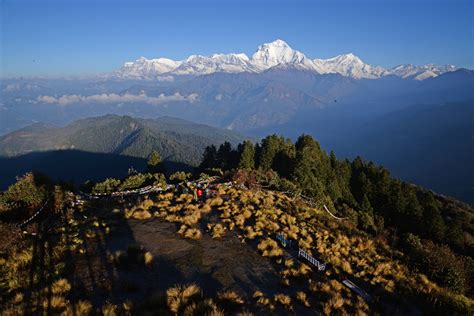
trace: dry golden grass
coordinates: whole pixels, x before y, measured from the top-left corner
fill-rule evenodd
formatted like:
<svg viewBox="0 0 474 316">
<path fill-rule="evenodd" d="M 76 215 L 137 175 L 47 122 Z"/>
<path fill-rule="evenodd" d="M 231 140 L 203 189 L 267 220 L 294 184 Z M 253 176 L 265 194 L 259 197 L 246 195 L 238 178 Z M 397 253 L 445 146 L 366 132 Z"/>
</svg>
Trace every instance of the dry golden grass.
<svg viewBox="0 0 474 316">
<path fill-rule="evenodd" d="M 305 276 L 309 274 L 312 270 L 310 266 L 306 265 L 305 263 L 301 263 L 297 271 L 297 275 L 295 276 Z"/>
<path fill-rule="evenodd" d="M 26 311 L 24 310 L 23 306 L 15 306 L 2 310 L 2 316 L 15 316 L 26 315 Z"/>
<path fill-rule="evenodd" d="M 255 298 L 257 299 L 256 303 L 265 307 L 272 311 L 275 309 L 275 306 L 270 299 L 264 296 L 260 296 L 262 297 Z"/>
<path fill-rule="evenodd" d="M 233 291 L 226 291 L 222 292 L 219 292 L 217 296 L 220 300 L 223 300 L 231 302 L 237 304 L 244 304 L 245 302 L 245 301 L 237 292 Z"/>
<path fill-rule="evenodd" d="M 62 296 L 58 295 L 54 295 L 49 298 L 45 298 L 42 305 L 43 309 L 47 310 L 49 308 L 55 310 L 61 310 L 65 308 L 67 304 L 67 303 L 66 299 Z"/>
<path fill-rule="evenodd" d="M 118 310 L 117 306 L 109 302 L 108 302 L 102 306 L 101 311 L 103 315 L 104 316 L 114 316 L 118 315 Z"/>
<path fill-rule="evenodd" d="M 197 224 L 201 218 L 201 214 L 199 210 L 195 211 L 193 211 L 189 214 L 183 217 L 182 219 L 182 223 L 188 226 L 191 226 Z"/>
<path fill-rule="evenodd" d="M 189 239 L 198 240 L 202 238 L 202 234 L 200 230 L 201 229 L 195 228 L 190 228 L 186 230 L 184 234 L 184 237 Z"/>
<path fill-rule="evenodd" d="M 198 302 L 193 302 L 186 306 L 182 314 L 184 316 L 204 315 L 215 316 L 224 316 L 225 314 L 223 310 L 219 309 L 219 308 L 214 302 L 212 299 L 205 299 L 207 300 L 202 300 Z"/>
<path fill-rule="evenodd" d="M 208 204 L 205 204 L 201 206 L 200 210 L 201 214 L 207 214 L 211 212 L 212 211 L 212 207 Z"/>
<path fill-rule="evenodd" d="M 177 232 L 178 235 L 183 236 L 184 236 L 184 235 L 188 228 L 186 225 L 181 225 L 179 230 Z"/>
<path fill-rule="evenodd" d="M 23 302 L 24 297 L 23 293 L 16 293 L 14 297 L 13 302 L 14 304 L 18 304 Z"/>
<path fill-rule="evenodd" d="M 255 232 L 252 226 L 247 226 L 246 228 L 245 226 L 246 234 L 246 238 L 250 240 L 252 240 L 256 238 L 257 236 L 261 236 L 263 235 L 261 231 L 260 230 L 256 231 Z"/>
<path fill-rule="evenodd" d="M 63 279 L 65 278 L 55 281 L 52 285 L 52 293 L 55 294 L 63 294 L 67 293 L 71 290 L 71 286 L 67 279 Z"/>
<path fill-rule="evenodd" d="M 206 202 L 206 204 L 208 204 L 212 207 L 217 206 L 221 206 L 223 203 L 224 202 L 222 198 L 218 197 L 213 198 L 209 199 Z"/>
<path fill-rule="evenodd" d="M 138 210 L 134 212 L 133 213 L 132 217 L 135 219 L 142 220 L 148 219 L 152 217 L 152 214 L 149 212 L 145 210 Z"/>
<path fill-rule="evenodd" d="M 263 256 L 276 257 L 280 256 L 283 254 L 283 250 L 279 247 L 277 242 L 267 237 L 258 244 L 257 248 L 261 251 Z"/>
<path fill-rule="evenodd" d="M 291 310 L 292 308 L 291 301 L 291 297 L 285 294 L 280 293 L 275 295 L 274 294 L 274 299 L 275 303 L 278 303 L 282 305 L 286 308 Z"/>
<path fill-rule="evenodd" d="M 60 315 L 64 316 L 67 316 L 88 315 L 91 313 L 92 309 L 92 305 L 89 301 L 80 300 L 80 301 L 74 304 L 68 304 L 67 309 Z"/>
<path fill-rule="evenodd" d="M 252 212 L 253 206 L 248 206 L 250 207 L 245 208 L 242 214 L 245 219 L 248 219 L 252 217 Z"/>
<path fill-rule="evenodd" d="M 299 302 L 304 306 L 306 307 L 310 307 L 310 303 L 308 302 L 308 298 L 305 292 L 301 291 L 299 291 L 296 293 L 296 297 Z"/>
<path fill-rule="evenodd" d="M 280 282 L 281 285 L 287 287 L 291 286 L 290 285 L 290 280 L 287 278 L 282 278 Z"/>
<path fill-rule="evenodd" d="M 245 219 L 245 217 L 241 214 L 240 214 L 236 216 L 235 215 L 234 220 L 235 224 L 241 228 L 242 229 L 244 229 Z"/>
<path fill-rule="evenodd" d="M 181 310 L 184 309 L 186 305 L 190 303 L 193 298 L 199 298 L 202 296 L 202 292 L 200 288 L 194 283 L 186 285 L 176 285 L 175 287 L 171 288 L 166 291 L 166 299 L 167 305 L 170 311 L 176 314 Z"/>
<path fill-rule="evenodd" d="M 294 266 L 294 260 L 290 258 L 291 259 L 285 259 L 284 263 L 285 267 L 290 268 Z"/>
<path fill-rule="evenodd" d="M 177 199 L 176 197 L 176 202 L 179 203 L 186 203 L 186 204 L 191 202 L 193 199 L 193 195 L 189 194 L 181 194 Z"/>
<path fill-rule="evenodd" d="M 154 259 L 152 254 L 149 251 L 144 253 L 144 264 L 147 266 L 152 266 L 153 262 L 153 258 Z"/>
<path fill-rule="evenodd" d="M 170 201 L 174 199 L 174 193 L 172 192 L 167 192 L 169 193 L 160 194 L 158 197 L 159 200 L 166 200 Z"/>
<path fill-rule="evenodd" d="M 329 300 L 328 304 L 335 310 L 341 309 L 343 306 L 345 302 L 344 298 L 338 293 L 337 293 Z"/>
<path fill-rule="evenodd" d="M 343 271 L 349 274 L 352 274 L 353 273 L 350 263 L 344 260 L 345 261 L 342 261 L 341 267 Z"/>
<path fill-rule="evenodd" d="M 212 238 L 214 239 L 221 238 L 225 235 L 226 231 L 226 229 L 223 225 L 219 223 L 219 224 L 214 225 L 212 229 Z"/>
<path fill-rule="evenodd" d="M 127 316 L 132 315 L 133 303 L 129 300 L 128 299 L 126 300 L 121 305 L 121 307 L 123 315 Z"/>
</svg>

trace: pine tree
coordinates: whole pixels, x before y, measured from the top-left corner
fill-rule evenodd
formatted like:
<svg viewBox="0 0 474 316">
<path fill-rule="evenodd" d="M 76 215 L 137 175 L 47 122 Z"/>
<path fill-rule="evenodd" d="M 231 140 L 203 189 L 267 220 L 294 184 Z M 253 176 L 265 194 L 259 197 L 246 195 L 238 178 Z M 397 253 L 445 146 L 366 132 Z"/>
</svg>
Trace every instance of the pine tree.
<svg viewBox="0 0 474 316">
<path fill-rule="evenodd" d="M 334 151 L 331 150 L 329 157 L 330 157 L 330 165 L 332 169 L 336 169 L 338 165 L 338 161 L 334 152 Z"/>
<path fill-rule="evenodd" d="M 262 140 L 261 144 L 261 148 L 259 158 L 259 168 L 265 171 L 271 170 L 273 164 L 273 160 L 276 154 L 280 149 L 281 140 L 276 134 L 268 136 Z"/>
<path fill-rule="evenodd" d="M 369 200 L 366 194 L 364 194 L 361 205 L 361 211 L 370 214 L 372 217 L 373 215 L 373 209 Z"/>
<path fill-rule="evenodd" d="M 199 167 L 200 170 L 203 171 L 207 169 L 215 168 L 219 167 L 217 163 L 217 151 L 216 146 L 212 145 L 206 147 L 204 152 L 203 155 L 202 161 Z"/>
<path fill-rule="evenodd" d="M 255 166 L 255 148 L 251 141 L 247 140 L 246 140 L 241 144 L 239 144 L 238 153 L 239 151 L 240 157 L 240 158 L 238 166 L 239 169 L 253 169 Z"/>
<path fill-rule="evenodd" d="M 273 158 L 271 169 L 272 169 L 278 173 L 280 177 L 286 178 L 290 177 L 293 171 L 295 154 L 295 147 L 291 140 L 292 139 L 287 139 L 279 138 L 278 149 Z"/>
<path fill-rule="evenodd" d="M 234 168 L 237 167 L 239 161 L 238 152 L 232 149 L 232 145 L 228 142 L 224 142 L 224 143 L 220 145 L 218 150 L 217 151 L 217 164 L 218 168 L 220 168 L 224 170 L 229 170 Z"/>
<path fill-rule="evenodd" d="M 150 155 L 148 161 L 147 160 L 148 171 L 152 173 L 161 172 L 163 171 L 161 157 L 157 151 L 155 150 L 153 150 Z"/>
<path fill-rule="evenodd" d="M 360 212 L 359 223 L 362 229 L 367 231 L 371 231 L 375 232 L 376 230 L 374 219 L 374 212 L 369 200 L 366 194 L 364 194 L 360 208 Z"/>
<path fill-rule="evenodd" d="M 311 136 L 305 135 L 301 135 L 298 139 L 295 145 L 296 149 L 295 164 L 294 170 L 292 176 L 293 180 L 298 183 L 305 193 L 313 196 L 319 198 L 323 197 L 326 190 L 325 185 L 327 183 L 329 167 L 327 156 L 320 148 L 319 144 Z"/>
</svg>

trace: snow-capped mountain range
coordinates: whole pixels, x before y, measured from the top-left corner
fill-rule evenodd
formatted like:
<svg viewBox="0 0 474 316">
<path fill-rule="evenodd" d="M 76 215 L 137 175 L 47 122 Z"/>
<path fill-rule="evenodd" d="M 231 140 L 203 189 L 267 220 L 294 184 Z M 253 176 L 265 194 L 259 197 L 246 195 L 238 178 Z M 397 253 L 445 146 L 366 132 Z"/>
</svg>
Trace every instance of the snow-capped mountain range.
<svg viewBox="0 0 474 316">
<path fill-rule="evenodd" d="M 210 56 L 192 55 L 184 60 L 177 61 L 165 58 L 149 59 L 142 57 L 132 62 L 127 62 L 117 71 L 113 72 L 111 76 L 126 79 L 160 79 L 167 80 L 173 76 L 186 75 L 204 75 L 218 72 L 233 73 L 249 72 L 258 73 L 274 68 L 292 69 L 309 71 L 319 74 L 336 73 L 357 79 L 375 79 L 389 75 L 393 75 L 403 78 L 408 78 L 419 80 L 435 77 L 446 72 L 455 71 L 458 67 L 451 65 L 438 66 L 431 64 L 418 66 L 412 65 L 402 65 L 389 69 L 364 63 L 361 59 L 352 53 L 341 55 L 327 59 L 311 59 L 300 52 L 291 48 L 285 41 L 279 39 L 272 42 L 260 45 L 250 59 L 245 53 L 215 54 Z"/>
</svg>

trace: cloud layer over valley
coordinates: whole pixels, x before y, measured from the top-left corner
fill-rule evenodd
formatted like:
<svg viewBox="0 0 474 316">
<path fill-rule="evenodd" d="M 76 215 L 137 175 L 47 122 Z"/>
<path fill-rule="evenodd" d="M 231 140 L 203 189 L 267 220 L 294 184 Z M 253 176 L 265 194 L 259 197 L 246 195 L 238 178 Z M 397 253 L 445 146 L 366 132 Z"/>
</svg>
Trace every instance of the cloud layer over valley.
<svg viewBox="0 0 474 316">
<path fill-rule="evenodd" d="M 168 102 L 180 102 L 180 101 L 192 103 L 198 99 L 198 94 L 194 93 L 187 95 L 182 95 L 178 92 L 171 95 L 160 94 L 157 96 L 149 96 L 143 92 L 139 94 L 133 94 L 127 93 L 123 94 L 109 93 L 98 94 L 85 96 L 76 94 L 64 95 L 58 97 L 56 96 L 41 95 L 36 98 L 36 103 L 57 104 L 64 106 L 71 104 L 80 103 L 144 103 L 154 105 L 159 105 Z"/>
</svg>

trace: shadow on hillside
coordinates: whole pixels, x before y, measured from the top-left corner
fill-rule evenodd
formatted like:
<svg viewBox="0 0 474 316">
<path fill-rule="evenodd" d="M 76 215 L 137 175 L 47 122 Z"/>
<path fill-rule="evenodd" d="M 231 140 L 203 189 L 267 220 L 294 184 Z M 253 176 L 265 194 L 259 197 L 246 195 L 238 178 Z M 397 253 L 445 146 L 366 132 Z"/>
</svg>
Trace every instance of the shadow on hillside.
<svg viewBox="0 0 474 316">
<path fill-rule="evenodd" d="M 74 184 L 78 185 L 88 180 L 95 181 L 99 181 L 109 177 L 123 177 L 127 175 L 128 171 L 131 167 L 139 172 L 146 171 L 147 159 L 113 154 L 87 152 L 75 150 L 57 150 L 59 151 L 36 152 L 14 157 L 0 157 L 0 190 L 6 189 L 10 185 L 14 183 L 17 176 L 20 176 L 30 171 L 37 171 L 46 175 L 53 179 L 68 182 L 72 181 Z M 168 174 L 178 170 L 192 171 L 193 167 L 184 163 L 169 161 L 165 161 L 165 168 Z"/>
<path fill-rule="evenodd" d="M 138 246 L 128 222 L 122 214 L 112 213 L 112 209 L 121 205 L 108 200 L 92 203 L 85 211 L 81 212 L 64 209 L 60 212 L 53 212 L 50 207 L 34 225 L 35 234 L 30 236 L 32 240 L 32 259 L 24 286 L 25 307 L 24 312 L 28 315 L 36 314 L 53 315 L 58 313 L 59 308 L 71 307 L 70 315 L 80 315 L 84 313 L 82 300 L 90 302 L 94 311 L 98 310 L 108 302 L 119 305 L 126 300 L 140 301 L 157 288 L 165 289 L 183 277 L 172 263 L 162 257 L 155 257 L 152 266 L 146 266 L 143 261 L 143 250 Z M 60 294 L 53 284 L 60 278 L 66 278 L 71 286 L 70 291 Z M 161 269 L 166 270 L 171 279 L 162 285 Z M 70 303 L 67 307 L 58 302 L 58 295 L 67 297 Z M 161 299 L 155 302 L 157 308 L 165 308 Z M 126 257 L 118 257 L 120 252 Z"/>
</svg>

